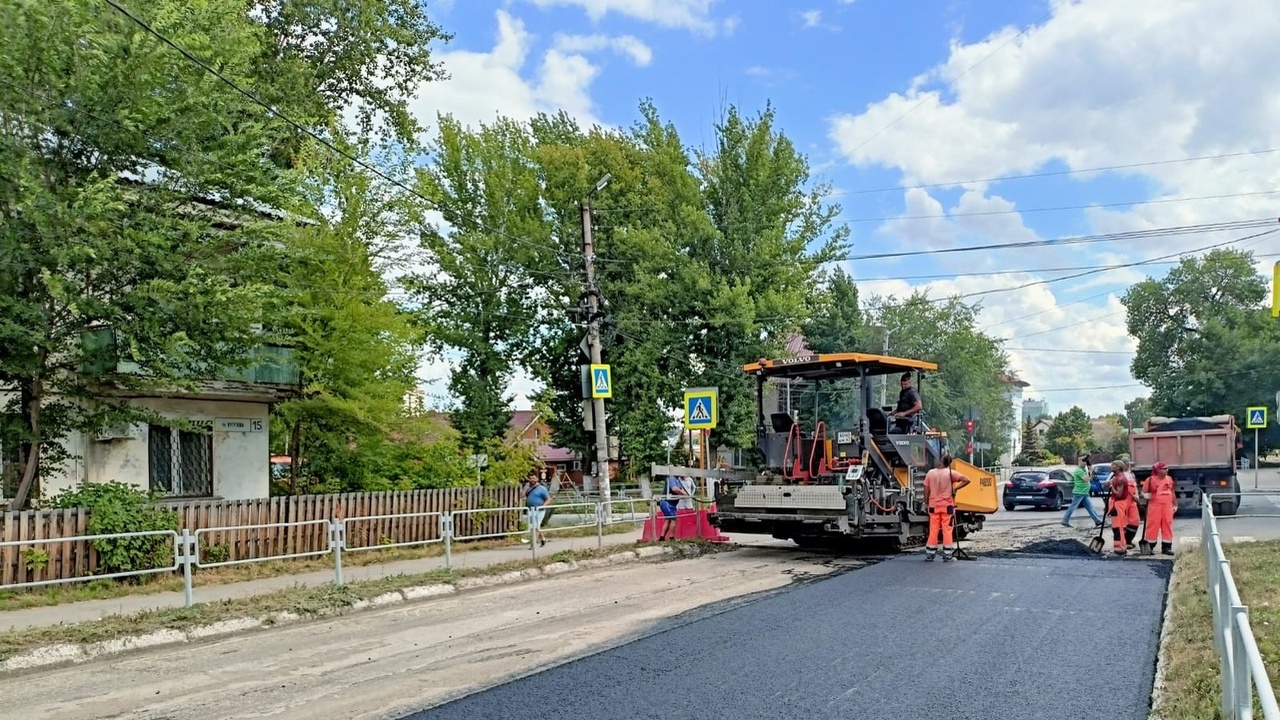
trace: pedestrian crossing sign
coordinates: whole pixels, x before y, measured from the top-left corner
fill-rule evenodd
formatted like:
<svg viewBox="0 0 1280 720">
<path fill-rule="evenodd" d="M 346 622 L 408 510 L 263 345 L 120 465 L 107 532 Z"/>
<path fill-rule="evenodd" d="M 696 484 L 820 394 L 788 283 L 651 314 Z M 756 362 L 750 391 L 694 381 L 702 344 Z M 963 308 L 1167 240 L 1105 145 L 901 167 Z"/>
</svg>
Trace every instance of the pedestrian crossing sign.
<svg viewBox="0 0 1280 720">
<path fill-rule="evenodd" d="M 1257 407 L 1251 407 L 1247 409 L 1247 429 L 1262 429 L 1266 427 L 1267 421 L 1267 409 L 1264 405 Z"/>
<path fill-rule="evenodd" d="M 612 398 L 611 366 L 600 364 L 594 364 L 590 366 L 591 378 L 591 396 L 593 399 L 600 398 Z"/>
<path fill-rule="evenodd" d="M 717 426 L 718 418 L 718 388 L 690 388 L 685 391 L 685 428 L 690 429 L 713 429 Z"/>
</svg>

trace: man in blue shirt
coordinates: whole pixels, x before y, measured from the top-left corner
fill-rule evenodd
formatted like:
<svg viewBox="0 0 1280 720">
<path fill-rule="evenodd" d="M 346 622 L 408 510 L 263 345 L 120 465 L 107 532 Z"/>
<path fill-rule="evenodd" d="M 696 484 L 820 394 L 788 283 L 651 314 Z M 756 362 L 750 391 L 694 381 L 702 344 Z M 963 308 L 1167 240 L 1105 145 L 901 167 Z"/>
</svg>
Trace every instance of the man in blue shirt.
<svg viewBox="0 0 1280 720">
<path fill-rule="evenodd" d="M 528 477 L 528 489 L 525 496 L 528 513 L 530 527 L 534 529 L 540 545 L 545 546 L 546 541 L 541 531 L 541 527 L 546 510 L 544 506 L 550 502 L 550 495 L 546 488 L 540 483 L 540 478 L 536 470 L 531 470 Z"/>
<path fill-rule="evenodd" d="M 681 478 L 673 475 L 668 477 L 666 484 L 666 490 L 665 497 L 658 503 L 664 517 L 664 524 L 658 538 L 659 543 L 669 538 L 674 540 L 676 535 L 677 517 L 679 506 L 683 499 L 691 496 Z"/>
</svg>

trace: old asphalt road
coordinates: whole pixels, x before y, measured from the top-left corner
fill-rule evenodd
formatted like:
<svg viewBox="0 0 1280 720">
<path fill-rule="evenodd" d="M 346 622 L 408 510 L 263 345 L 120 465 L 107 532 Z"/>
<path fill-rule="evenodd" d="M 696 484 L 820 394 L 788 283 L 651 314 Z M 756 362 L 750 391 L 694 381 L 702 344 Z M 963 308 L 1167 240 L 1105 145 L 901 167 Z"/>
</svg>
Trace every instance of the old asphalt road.
<svg viewBox="0 0 1280 720">
<path fill-rule="evenodd" d="M 411 715 L 410 720 L 479 720 L 483 718 L 709 718 L 872 717 L 885 720 L 931 718 L 1078 718 L 1147 719 L 1169 563 L 1154 561 L 1114 561 L 1094 557 L 986 556 L 975 562 L 926 564 L 912 553 L 856 571 L 801 584 L 686 623 L 676 623 L 669 630 Z M 1113 621 L 1116 598 L 1125 599 L 1125 642 L 1098 645 L 1101 630 Z"/>
</svg>

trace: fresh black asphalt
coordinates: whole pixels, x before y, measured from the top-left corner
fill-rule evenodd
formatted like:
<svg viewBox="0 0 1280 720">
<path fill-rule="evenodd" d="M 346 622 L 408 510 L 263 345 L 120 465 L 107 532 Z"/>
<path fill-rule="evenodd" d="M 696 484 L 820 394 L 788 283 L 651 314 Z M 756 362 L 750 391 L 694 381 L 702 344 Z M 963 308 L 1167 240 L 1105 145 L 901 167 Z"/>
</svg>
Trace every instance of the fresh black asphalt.
<svg viewBox="0 0 1280 720">
<path fill-rule="evenodd" d="M 1146 720 L 1170 563 L 1049 557 L 982 557 L 977 562 L 927 563 L 912 553 L 833 577 L 792 586 L 632 642 L 414 714 L 412 720 L 655 718 L 863 718 L 917 720 L 1095 718 Z"/>
</svg>

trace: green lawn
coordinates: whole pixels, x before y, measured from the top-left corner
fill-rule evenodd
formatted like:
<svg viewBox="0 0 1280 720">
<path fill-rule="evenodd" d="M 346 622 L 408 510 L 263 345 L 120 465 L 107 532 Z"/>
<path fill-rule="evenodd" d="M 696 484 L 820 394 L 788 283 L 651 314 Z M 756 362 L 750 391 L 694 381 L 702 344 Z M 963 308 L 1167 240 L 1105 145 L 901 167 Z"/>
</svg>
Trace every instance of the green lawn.
<svg viewBox="0 0 1280 720">
<path fill-rule="evenodd" d="M 1212 615 L 1208 598 L 1203 554 L 1198 550 L 1180 552 L 1171 589 L 1172 615 L 1166 650 L 1165 687 L 1156 711 L 1164 720 L 1214 720 L 1220 717 L 1220 690 L 1219 667 L 1212 636 Z M 1229 544 L 1224 547 L 1242 600 L 1250 609 L 1250 621 L 1270 674 L 1272 686 L 1277 688 L 1280 667 L 1280 541 Z"/>
</svg>

